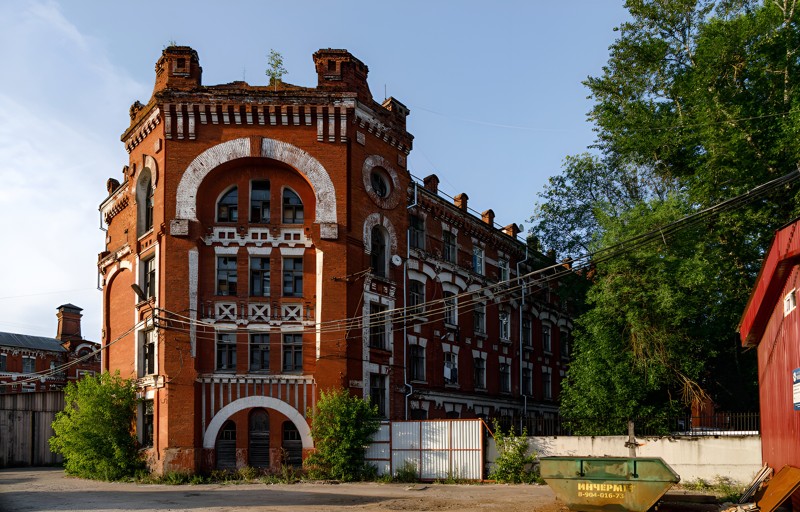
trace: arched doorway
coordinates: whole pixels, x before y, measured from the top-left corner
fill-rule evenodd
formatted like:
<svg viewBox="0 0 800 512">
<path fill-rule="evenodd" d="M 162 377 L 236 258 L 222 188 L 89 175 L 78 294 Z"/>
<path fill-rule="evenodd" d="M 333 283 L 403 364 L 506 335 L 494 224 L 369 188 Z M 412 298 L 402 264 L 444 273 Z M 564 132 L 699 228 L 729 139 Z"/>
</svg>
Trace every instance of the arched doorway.
<svg viewBox="0 0 800 512">
<path fill-rule="evenodd" d="M 222 428 L 217 439 L 215 448 L 216 454 L 216 465 L 217 469 L 236 469 L 236 424 L 232 421 L 227 421 Z"/>
<path fill-rule="evenodd" d="M 270 454 L 269 450 L 270 446 L 269 415 L 264 409 L 259 408 L 252 411 L 249 420 L 249 436 L 248 440 L 249 456 L 249 465 L 253 467 L 264 468 L 268 468 L 270 464 Z"/>
<path fill-rule="evenodd" d="M 298 467 L 302 467 L 302 442 L 300 434 L 297 428 L 292 421 L 284 421 L 282 429 L 282 446 L 284 458 L 283 463 L 289 466 Z"/>
</svg>

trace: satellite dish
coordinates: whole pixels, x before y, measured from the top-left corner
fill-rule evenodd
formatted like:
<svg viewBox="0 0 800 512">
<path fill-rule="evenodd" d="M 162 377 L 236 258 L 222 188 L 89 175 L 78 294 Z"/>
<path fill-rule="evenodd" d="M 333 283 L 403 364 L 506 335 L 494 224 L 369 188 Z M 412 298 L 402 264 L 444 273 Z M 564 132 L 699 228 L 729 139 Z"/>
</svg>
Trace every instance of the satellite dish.
<svg viewBox="0 0 800 512">
<path fill-rule="evenodd" d="M 400 266 L 402 263 L 402 258 L 398 255 L 396 254 L 391 257 L 391 263 L 396 266 Z"/>
</svg>

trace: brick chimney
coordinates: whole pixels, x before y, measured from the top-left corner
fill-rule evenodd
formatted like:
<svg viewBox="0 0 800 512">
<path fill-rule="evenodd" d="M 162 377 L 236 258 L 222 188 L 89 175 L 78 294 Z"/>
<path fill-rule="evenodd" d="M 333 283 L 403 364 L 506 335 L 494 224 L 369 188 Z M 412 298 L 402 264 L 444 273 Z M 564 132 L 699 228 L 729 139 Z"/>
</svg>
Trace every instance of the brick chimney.
<svg viewBox="0 0 800 512">
<path fill-rule="evenodd" d="M 490 226 L 494 226 L 494 222 L 495 214 L 492 209 L 489 209 L 485 211 L 481 213 L 482 221 Z"/>
<path fill-rule="evenodd" d="M 439 177 L 434 174 L 431 174 L 423 179 L 423 185 L 425 189 L 435 194 L 438 194 Z"/>
<path fill-rule="evenodd" d="M 521 232 L 520 227 L 516 224 L 512 223 L 512 224 L 506 226 L 502 228 L 502 231 L 506 234 L 514 238 Z"/>
<path fill-rule="evenodd" d="M 64 346 L 70 350 L 74 349 L 71 345 L 75 342 L 79 343 L 83 341 L 81 333 L 81 327 L 82 309 L 72 304 L 67 304 L 57 307 L 57 316 L 58 322 L 56 339 L 60 340 Z"/>
<path fill-rule="evenodd" d="M 368 104 L 373 100 L 367 81 L 368 67 L 345 49 L 331 49 L 319 49 L 313 56 L 318 77 L 318 88 L 340 91 L 356 92 L 359 99 Z"/>
<path fill-rule="evenodd" d="M 201 86 L 202 69 L 199 64 L 198 52 L 187 46 L 169 46 L 163 50 L 162 54 L 156 64 L 156 79 L 154 93 L 167 89 L 190 91 Z"/>
<path fill-rule="evenodd" d="M 462 210 L 467 211 L 468 207 L 468 196 L 466 193 L 462 193 L 454 197 L 454 205 Z"/>
</svg>

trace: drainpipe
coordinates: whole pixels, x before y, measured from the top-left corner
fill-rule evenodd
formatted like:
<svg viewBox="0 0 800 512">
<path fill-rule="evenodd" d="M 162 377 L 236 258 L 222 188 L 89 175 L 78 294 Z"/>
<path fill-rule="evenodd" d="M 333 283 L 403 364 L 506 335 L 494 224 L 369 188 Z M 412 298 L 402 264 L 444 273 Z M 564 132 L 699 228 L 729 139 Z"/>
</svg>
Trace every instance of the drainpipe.
<svg viewBox="0 0 800 512">
<path fill-rule="evenodd" d="M 525 288 L 522 283 L 520 278 L 521 274 L 520 266 L 529 259 L 528 252 L 528 247 L 526 242 L 525 259 L 516 263 L 517 272 L 517 281 L 521 288 L 521 303 L 519 311 L 519 362 L 519 378 L 520 392 L 523 398 L 523 416 L 527 415 L 527 396 L 523 391 L 523 310 L 522 306 L 525 306 Z"/>
<path fill-rule="evenodd" d="M 413 387 L 408 380 L 407 359 L 407 324 L 409 295 L 408 262 L 410 258 L 410 227 L 408 227 L 406 233 L 406 242 L 407 254 L 403 264 L 404 294 L 403 334 L 403 371 L 404 385 L 407 390 L 405 397 L 405 405 L 404 418 L 408 421 L 409 415 L 409 398 L 413 393 Z M 407 211 L 417 206 L 418 202 L 417 189 L 418 185 L 414 181 L 414 199 L 412 204 L 407 207 Z"/>
</svg>

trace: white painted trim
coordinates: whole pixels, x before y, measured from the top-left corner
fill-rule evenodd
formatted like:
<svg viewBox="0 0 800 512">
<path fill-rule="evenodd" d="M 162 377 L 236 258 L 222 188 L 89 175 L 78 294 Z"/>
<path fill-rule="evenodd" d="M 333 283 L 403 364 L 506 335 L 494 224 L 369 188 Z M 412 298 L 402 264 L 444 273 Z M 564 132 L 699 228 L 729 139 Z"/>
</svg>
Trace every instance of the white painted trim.
<svg viewBox="0 0 800 512">
<path fill-rule="evenodd" d="M 280 252 L 281 256 L 304 256 L 306 250 L 305 247 L 280 247 Z"/>
<path fill-rule="evenodd" d="M 247 409 L 260 407 L 274 410 L 284 415 L 296 426 L 301 437 L 302 444 L 304 449 L 310 449 L 314 447 L 309 426 L 302 414 L 287 403 L 272 397 L 258 396 L 250 396 L 233 401 L 224 407 L 213 417 L 206 430 L 203 440 L 203 448 L 208 449 L 214 449 L 219 431 L 226 421 L 236 413 Z"/>
</svg>

